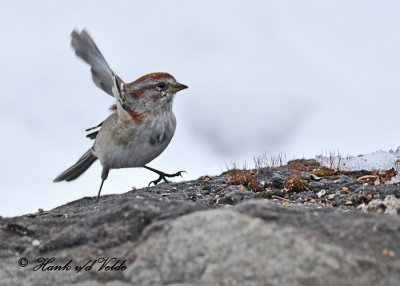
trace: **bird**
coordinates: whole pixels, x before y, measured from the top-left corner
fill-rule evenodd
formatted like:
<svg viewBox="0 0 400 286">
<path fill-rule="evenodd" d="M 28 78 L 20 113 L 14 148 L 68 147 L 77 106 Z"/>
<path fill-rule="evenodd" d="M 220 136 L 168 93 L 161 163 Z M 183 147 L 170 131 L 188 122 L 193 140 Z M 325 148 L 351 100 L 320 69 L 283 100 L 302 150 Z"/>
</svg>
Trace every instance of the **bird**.
<svg viewBox="0 0 400 286">
<path fill-rule="evenodd" d="M 110 107 L 111 113 L 104 121 L 94 127 L 85 130 L 89 132 L 86 137 L 94 140 L 93 146 L 88 150 L 69 168 L 55 178 L 53 182 L 70 181 L 75 180 L 85 172 L 95 161 L 99 160 L 102 166 L 101 181 L 96 201 L 99 202 L 101 191 L 111 169 L 142 167 L 156 173 L 159 177 L 148 184 L 157 185 L 161 180 L 168 182 L 167 178 L 181 176 L 184 171 L 168 174 L 146 165 L 160 155 L 166 148 L 173 137 L 176 127 L 176 119 L 172 109 L 175 94 L 187 88 L 187 86 L 178 82 L 171 74 L 164 72 L 157 72 L 146 74 L 131 82 L 126 83 L 111 69 L 89 33 L 84 29 L 80 31 L 74 29 L 71 35 L 71 44 L 77 56 L 90 66 L 92 78 L 96 86 L 115 99 L 115 103 Z"/>
</svg>

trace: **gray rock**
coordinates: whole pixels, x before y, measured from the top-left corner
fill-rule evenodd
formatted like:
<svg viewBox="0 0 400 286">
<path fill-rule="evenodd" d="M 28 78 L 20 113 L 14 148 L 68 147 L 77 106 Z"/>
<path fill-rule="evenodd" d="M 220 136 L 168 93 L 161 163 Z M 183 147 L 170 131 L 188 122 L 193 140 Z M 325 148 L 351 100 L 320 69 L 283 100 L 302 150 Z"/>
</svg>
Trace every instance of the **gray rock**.
<svg viewBox="0 0 400 286">
<path fill-rule="evenodd" d="M 95 198 L 84 198 L 52 210 L 13 218 L 0 218 L 0 285 L 176 285 L 397 285 L 400 280 L 400 217 L 393 211 L 394 215 L 379 215 L 356 210 L 358 201 L 363 202 L 367 193 L 374 195 L 374 203 L 392 194 L 390 202 L 398 202 L 400 189 L 395 185 L 365 186 L 350 178 L 343 178 L 347 183 L 352 183 L 349 193 L 338 192 L 343 188 L 334 177 L 321 179 L 321 188 L 337 193 L 338 202 L 352 200 L 352 207 L 333 208 L 316 203 L 303 205 L 304 198 L 320 189 L 310 185 L 311 191 L 300 193 L 287 193 L 288 198 L 281 198 L 278 203 L 262 199 L 254 200 L 255 192 L 236 186 L 230 186 L 224 175 L 204 180 L 160 185 L 128 192 L 124 194 L 103 196 L 99 204 L 94 203 Z M 40 257 L 56 259 L 50 266 L 65 265 L 71 260 L 72 269 L 65 271 L 52 271 L 47 268 L 34 271 Z M 273 177 L 282 181 L 293 175 L 289 169 L 277 171 L 269 169 L 260 173 L 260 180 L 270 182 Z M 114 257 L 127 268 L 101 270 L 99 260 Z M 74 267 L 94 263 L 93 268 L 76 272 Z M 29 264 L 24 268 L 18 265 L 24 257 Z M 397 205 L 393 204 L 393 210 L 397 210 Z"/>
<path fill-rule="evenodd" d="M 248 190 L 244 187 L 242 187 L 242 189 L 238 186 L 229 186 L 219 194 L 221 198 L 220 203 L 225 204 L 232 205 L 236 204 L 241 201 L 250 199 L 255 198 L 255 193 Z"/>
<path fill-rule="evenodd" d="M 339 244 L 319 239 L 318 234 L 314 237 L 300 228 L 281 224 L 279 218 L 280 209 L 270 210 L 264 201 L 243 204 L 238 208 L 196 212 L 158 226 L 155 231 L 151 226 L 145 230 L 144 235 L 149 238 L 136 249 L 135 254 L 137 258 L 123 275 L 135 285 L 169 285 L 173 283 L 177 285 L 343 285 L 397 285 L 400 278 L 400 265 L 398 261 L 390 267 L 378 259 L 355 253 Z M 252 209 L 253 213 L 249 216 L 246 212 Z M 320 220 L 326 215 L 321 215 Z"/>
</svg>

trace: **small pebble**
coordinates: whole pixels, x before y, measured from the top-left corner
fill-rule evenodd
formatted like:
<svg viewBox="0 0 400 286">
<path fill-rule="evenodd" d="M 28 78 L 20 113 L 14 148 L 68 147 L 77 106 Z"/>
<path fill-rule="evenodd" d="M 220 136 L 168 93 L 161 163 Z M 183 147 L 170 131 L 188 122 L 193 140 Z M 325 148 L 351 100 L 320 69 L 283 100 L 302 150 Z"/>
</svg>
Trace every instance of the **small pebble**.
<svg viewBox="0 0 400 286">
<path fill-rule="evenodd" d="M 40 241 L 36 239 L 35 238 L 32 242 L 32 246 L 37 247 L 40 245 Z"/>
</svg>

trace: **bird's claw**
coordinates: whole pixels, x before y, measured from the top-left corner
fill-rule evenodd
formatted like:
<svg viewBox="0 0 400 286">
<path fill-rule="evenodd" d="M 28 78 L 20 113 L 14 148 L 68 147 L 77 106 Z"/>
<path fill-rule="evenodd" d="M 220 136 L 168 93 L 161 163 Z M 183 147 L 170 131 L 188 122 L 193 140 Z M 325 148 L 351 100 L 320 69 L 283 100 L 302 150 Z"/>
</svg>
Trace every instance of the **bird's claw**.
<svg viewBox="0 0 400 286">
<path fill-rule="evenodd" d="M 182 173 L 186 173 L 186 171 L 180 171 L 176 172 L 176 173 L 169 176 L 167 177 L 174 177 L 178 176 L 182 177 Z"/>
<path fill-rule="evenodd" d="M 164 178 L 166 177 L 164 177 L 160 175 L 160 176 L 157 180 L 151 181 L 149 182 L 148 187 L 150 187 L 153 182 L 154 186 L 156 186 L 161 180 L 165 180 L 163 181 L 167 183 L 170 182 Z"/>
<path fill-rule="evenodd" d="M 179 176 L 182 177 L 182 173 L 186 173 L 186 171 L 179 171 L 173 174 L 167 174 L 165 173 L 159 174 L 159 178 L 153 181 L 149 182 L 148 187 L 150 187 L 153 183 L 155 187 L 162 179 L 165 183 L 169 183 L 171 182 L 167 180 L 166 177 L 171 178 L 171 177 L 175 177 Z"/>
</svg>

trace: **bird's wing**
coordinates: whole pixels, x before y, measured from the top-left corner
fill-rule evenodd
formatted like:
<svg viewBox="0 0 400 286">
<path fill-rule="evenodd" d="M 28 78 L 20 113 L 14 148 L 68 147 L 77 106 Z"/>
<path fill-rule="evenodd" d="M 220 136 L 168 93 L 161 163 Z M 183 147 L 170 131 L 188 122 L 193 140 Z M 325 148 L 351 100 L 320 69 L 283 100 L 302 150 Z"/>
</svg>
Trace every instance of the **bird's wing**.
<svg viewBox="0 0 400 286">
<path fill-rule="evenodd" d="M 99 130 L 92 132 L 86 135 L 86 137 L 92 140 L 96 139 L 97 136 L 99 132 Z"/>
<path fill-rule="evenodd" d="M 96 137 L 99 132 L 99 130 L 93 131 L 91 130 L 93 130 L 97 129 L 101 127 L 104 121 L 102 122 L 96 126 L 89 128 L 88 127 L 85 131 L 89 132 L 90 131 L 91 131 L 93 132 L 87 134 L 86 137 L 92 139 L 92 140 L 96 138 Z"/>
<path fill-rule="evenodd" d="M 92 78 L 95 84 L 109 95 L 114 96 L 112 89 L 114 82 L 113 82 L 115 77 L 122 82 L 122 80 L 113 72 L 109 66 L 93 40 L 86 30 L 82 30 L 81 32 L 74 30 L 71 35 L 71 46 L 75 49 L 76 55 L 90 65 L 91 67 Z"/>
<path fill-rule="evenodd" d="M 126 97 L 126 91 L 125 84 L 119 77 L 115 76 L 113 76 L 113 80 L 112 93 L 116 100 L 116 111 L 119 119 L 123 121 L 129 120 L 130 117 L 129 112 L 130 108 L 127 102 Z"/>
</svg>

